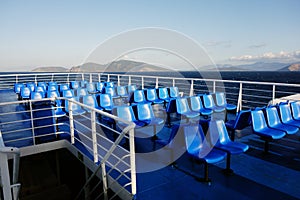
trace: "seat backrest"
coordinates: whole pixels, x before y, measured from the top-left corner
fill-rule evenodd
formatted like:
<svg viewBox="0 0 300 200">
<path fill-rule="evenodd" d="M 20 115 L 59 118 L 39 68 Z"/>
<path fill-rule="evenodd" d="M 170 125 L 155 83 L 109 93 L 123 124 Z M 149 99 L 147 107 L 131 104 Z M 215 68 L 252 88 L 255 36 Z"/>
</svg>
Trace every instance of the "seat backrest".
<svg viewBox="0 0 300 200">
<path fill-rule="evenodd" d="M 22 98 L 29 98 L 30 96 L 31 91 L 30 88 L 26 87 L 22 87 L 21 90 L 20 94 Z"/>
<path fill-rule="evenodd" d="M 106 94 L 110 94 L 112 98 L 113 97 L 116 96 L 116 92 L 114 87 L 106 87 L 105 86 L 104 91 Z"/>
<path fill-rule="evenodd" d="M 201 126 L 197 124 L 190 124 L 188 125 L 184 125 L 183 128 L 184 135 L 185 139 L 186 147 L 188 152 L 192 153 L 196 151 L 200 151 L 199 152 L 203 150 L 206 151 L 207 154 L 209 153 L 211 148 L 212 148 L 208 142 L 207 141 L 204 134 L 203 130 Z M 206 155 L 205 152 L 202 154 L 200 155 L 204 156 Z"/>
<path fill-rule="evenodd" d="M 86 89 L 87 91 L 92 93 L 96 91 L 95 84 L 96 83 L 87 83 L 86 85 Z"/>
<path fill-rule="evenodd" d="M 146 103 L 144 104 L 138 104 L 137 107 L 137 115 L 139 120 L 150 120 L 155 117 L 154 116 L 154 115 L 152 107 L 150 103 Z"/>
<path fill-rule="evenodd" d="M 80 87 L 79 89 L 78 87 L 76 94 L 77 94 L 77 98 L 78 97 L 86 96 L 88 94 L 86 88 L 85 88 Z"/>
<path fill-rule="evenodd" d="M 288 122 L 293 121 L 293 119 L 291 113 L 290 105 L 287 103 L 283 103 L 285 104 L 279 104 L 279 109 L 281 120 L 284 123 Z"/>
<path fill-rule="evenodd" d="M 60 97 L 59 93 L 57 93 L 59 92 L 55 90 L 53 91 L 48 91 L 47 94 L 47 98 Z"/>
<path fill-rule="evenodd" d="M 201 100 L 199 96 L 192 96 L 190 97 L 189 97 L 191 109 L 192 111 L 196 111 L 198 112 L 201 108 L 202 110 L 203 106 Z"/>
<path fill-rule="evenodd" d="M 134 93 L 134 102 L 139 103 L 145 101 L 145 97 L 144 92 L 143 90 L 135 90 Z"/>
<path fill-rule="evenodd" d="M 65 90 L 68 90 L 69 89 L 69 85 L 67 84 L 60 84 L 59 89 L 60 93 L 61 92 Z"/>
<path fill-rule="evenodd" d="M 72 111 L 82 110 L 80 109 L 82 109 L 80 105 L 72 102 L 71 106 L 73 107 L 71 107 Z M 66 112 L 70 113 L 69 112 L 69 103 L 71 103 L 67 100 L 65 100 L 65 108 Z M 79 102 L 79 97 L 73 97 L 69 99 L 74 100 L 78 102 Z"/>
<path fill-rule="evenodd" d="M 41 92 L 43 95 L 45 92 L 44 87 L 42 86 L 38 86 L 35 88 L 35 92 Z"/>
<path fill-rule="evenodd" d="M 132 93 L 137 89 L 136 86 L 137 85 L 128 85 L 127 88 L 128 94 Z"/>
<path fill-rule="evenodd" d="M 242 110 L 238 112 L 235 122 L 233 129 L 240 130 L 241 130 L 249 126 L 251 122 L 251 111 L 250 109 L 248 110 Z"/>
<path fill-rule="evenodd" d="M 43 87 L 44 91 L 48 90 L 47 89 L 47 84 L 44 82 L 39 82 L 38 81 L 37 86 L 39 86 Z"/>
<path fill-rule="evenodd" d="M 24 87 L 24 84 L 20 83 L 15 83 L 14 86 L 14 92 L 16 93 L 20 93 L 21 92 L 21 88 Z"/>
<path fill-rule="evenodd" d="M 101 107 L 108 107 L 113 106 L 113 103 L 112 98 L 110 94 L 100 94 L 99 96 L 100 100 L 99 102 Z"/>
<path fill-rule="evenodd" d="M 258 132 L 263 129 L 267 128 L 267 126 L 263 111 L 261 110 L 255 110 L 251 111 L 251 117 L 253 130 Z"/>
<path fill-rule="evenodd" d="M 290 105 L 291 106 L 292 114 L 294 118 L 295 119 L 299 120 L 300 118 L 300 102 L 298 101 L 294 101 L 296 102 L 291 102 Z"/>
<path fill-rule="evenodd" d="M 269 126 L 272 127 L 277 126 L 275 125 L 281 124 L 280 118 L 279 117 L 278 112 L 276 107 L 268 107 L 265 109 L 266 113 L 267 121 Z"/>
<path fill-rule="evenodd" d="M 169 95 L 172 99 L 173 98 L 179 97 L 179 92 L 178 87 L 177 87 L 173 86 L 175 87 L 170 87 L 169 90 Z"/>
<path fill-rule="evenodd" d="M 108 87 L 114 87 L 114 82 L 105 82 L 105 86 Z"/>
<path fill-rule="evenodd" d="M 190 109 L 188 103 L 187 98 L 176 98 L 176 107 L 177 113 L 182 114 L 187 113 L 185 112 L 190 112 Z"/>
<path fill-rule="evenodd" d="M 209 108 L 213 108 L 215 105 L 213 98 L 211 94 L 205 94 L 202 96 L 203 100 L 204 107 Z"/>
<path fill-rule="evenodd" d="M 83 104 L 90 106 L 94 108 L 98 107 L 98 104 L 96 99 L 94 95 L 85 95 L 87 96 L 83 96 Z"/>
<path fill-rule="evenodd" d="M 231 141 L 228 134 L 225 124 L 223 120 L 211 120 L 209 124 L 209 131 L 210 141 L 212 145 L 219 143 L 224 144 L 229 143 L 227 142 Z"/>
<path fill-rule="evenodd" d="M 130 121 L 135 121 L 136 119 L 135 117 L 131 106 L 117 106 L 116 108 L 116 112 L 117 116 L 125 120 Z"/>
<path fill-rule="evenodd" d="M 104 83 L 102 82 L 97 82 L 96 85 L 97 92 L 98 91 L 102 93 L 104 87 Z"/>
<path fill-rule="evenodd" d="M 77 81 L 71 81 L 70 83 L 70 87 L 73 89 L 78 89 L 79 87 L 79 82 Z"/>
<path fill-rule="evenodd" d="M 39 100 L 43 99 L 43 96 L 41 92 L 31 92 L 30 97 L 32 100 Z"/>
<path fill-rule="evenodd" d="M 167 88 L 158 88 L 158 98 L 161 99 L 168 99 L 169 97 L 168 91 Z"/>
<path fill-rule="evenodd" d="M 147 100 L 152 101 L 154 101 L 158 99 L 157 96 L 156 91 L 157 90 L 153 88 L 151 89 L 147 89 L 146 92 L 147 96 Z"/>
<path fill-rule="evenodd" d="M 127 91 L 125 86 L 117 86 L 117 93 L 119 96 L 123 96 L 127 95 Z"/>
<path fill-rule="evenodd" d="M 26 85 L 31 91 L 32 92 L 35 90 L 36 84 L 34 83 L 27 83 Z"/>
<path fill-rule="evenodd" d="M 57 91 L 58 90 L 58 86 L 54 84 L 50 85 L 52 84 L 48 85 L 48 86 L 47 90 L 50 91 Z"/>
<path fill-rule="evenodd" d="M 70 98 L 74 97 L 74 93 L 73 90 L 69 89 L 68 90 L 64 90 L 62 94 L 63 97 Z"/>
<path fill-rule="evenodd" d="M 226 103 L 226 98 L 224 93 L 222 92 L 216 92 L 215 95 L 216 101 L 216 105 L 219 106 L 224 106 L 228 103 Z"/>
</svg>

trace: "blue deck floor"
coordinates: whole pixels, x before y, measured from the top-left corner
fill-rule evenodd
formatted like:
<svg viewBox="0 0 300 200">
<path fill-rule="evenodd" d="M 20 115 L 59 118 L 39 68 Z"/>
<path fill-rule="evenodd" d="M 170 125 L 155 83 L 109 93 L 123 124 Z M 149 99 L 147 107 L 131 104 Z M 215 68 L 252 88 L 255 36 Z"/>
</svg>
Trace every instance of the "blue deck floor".
<svg viewBox="0 0 300 200">
<path fill-rule="evenodd" d="M 204 168 L 202 164 L 197 162 L 193 162 L 186 154 L 182 155 L 176 162 L 176 167 L 169 165 L 153 172 L 141 173 L 137 173 L 137 199 L 147 200 L 154 199 L 300 199 L 300 147 L 299 134 L 288 136 L 280 140 L 270 143 L 270 154 L 263 154 L 263 143 L 257 136 L 252 134 L 250 129 L 246 129 L 240 133 L 240 137 L 236 137 L 238 141 L 248 144 L 251 148 L 244 154 L 232 156 L 231 165 L 235 173 L 231 175 L 225 175 L 222 171 L 225 167 L 226 160 L 209 166 L 209 176 L 213 183 L 210 185 L 198 181 L 195 177 L 202 177 Z M 153 141 L 150 139 L 136 139 L 136 152 L 148 152 L 153 150 Z M 6 102 L 16 100 L 16 95 L 10 90 L 0 90 L 0 102 Z M 0 106 L 0 113 L 11 111 L 24 109 L 23 105 L 6 107 Z M 171 129 L 165 126 L 158 135 L 161 138 L 167 138 Z M 150 160 L 137 160 L 137 165 L 147 165 L 156 164 Z M 0 126 L 1 129 L 8 129 L 15 125 Z M 9 120 L 0 116 L 0 123 Z M 164 163 L 168 161 L 158 159 L 157 162 Z M 160 148 L 159 145 L 154 148 Z"/>
</svg>

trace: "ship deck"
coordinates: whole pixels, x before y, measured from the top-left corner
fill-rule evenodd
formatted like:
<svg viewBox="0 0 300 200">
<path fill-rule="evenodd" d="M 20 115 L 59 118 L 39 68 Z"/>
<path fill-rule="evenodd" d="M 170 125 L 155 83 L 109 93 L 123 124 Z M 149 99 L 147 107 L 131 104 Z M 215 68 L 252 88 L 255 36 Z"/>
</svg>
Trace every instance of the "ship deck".
<svg viewBox="0 0 300 200">
<path fill-rule="evenodd" d="M 159 170 L 142 173 L 137 173 L 137 199 L 219 199 L 223 198 L 230 199 L 300 199 L 300 146 L 299 133 L 287 136 L 280 140 L 277 140 L 270 143 L 270 150 L 268 154 L 263 153 L 263 141 L 257 136 L 253 134 L 250 127 L 237 132 L 236 141 L 248 144 L 250 147 L 246 153 L 232 156 L 231 167 L 235 172 L 230 175 L 224 174 L 222 170 L 225 168 L 226 160 L 213 164 L 209 165 L 209 175 L 212 181 L 211 184 L 204 183 L 198 181 L 197 177 L 202 177 L 204 168 L 202 163 L 192 161 L 186 153 L 181 156 L 175 163 L 167 165 Z M 136 152 L 149 152 L 163 147 L 161 145 L 153 142 L 150 137 L 145 139 L 136 139 L 135 144 Z M 16 96 L 13 90 L 0 90 L 1 102 L 8 102 L 16 100 Z M 167 163 L 167 161 L 161 159 L 158 154 L 158 158 L 151 160 L 137 160 L 137 166 L 142 165 L 156 165 L 159 163 Z M 157 135 L 161 139 L 168 139 L 171 128 L 163 125 Z M 0 113 L 9 111 L 13 112 L 22 110 L 24 105 L 16 106 L 1 106 Z M 136 134 L 149 135 L 149 128 L 136 130 Z M 13 128 L 14 124 L 0 127 L 2 130 Z M 0 123 L 8 119 L 4 119 L 0 115 Z M 228 118 L 233 118 L 235 114 L 231 114 Z M 173 123 L 177 123 L 176 118 Z M 29 144 L 21 145 L 19 146 L 25 146 Z"/>
</svg>

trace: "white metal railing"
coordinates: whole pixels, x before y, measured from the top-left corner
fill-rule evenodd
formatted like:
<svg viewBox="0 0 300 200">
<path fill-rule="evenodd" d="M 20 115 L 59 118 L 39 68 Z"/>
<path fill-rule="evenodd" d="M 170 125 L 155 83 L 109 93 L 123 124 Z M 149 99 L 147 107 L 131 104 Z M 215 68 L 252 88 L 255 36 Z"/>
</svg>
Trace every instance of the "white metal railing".
<svg viewBox="0 0 300 200">
<path fill-rule="evenodd" d="M 84 154 L 91 158 L 94 163 L 99 166 L 98 172 L 100 170 L 102 174 L 101 180 L 103 185 L 103 192 L 100 194 L 107 198 L 107 190 L 116 185 L 121 189 L 114 191 L 114 195 L 118 195 L 126 190 L 133 198 L 136 194 L 136 180 L 134 140 L 134 124 L 121 119 L 117 117 L 88 106 L 74 100 L 65 98 L 46 98 L 41 100 L 26 100 L 10 102 L 4 102 L 0 103 L 0 108 L 6 107 L 7 112 L 0 113 L 0 127 L 2 127 L 2 133 L 6 146 L 25 146 L 36 145 L 40 143 L 47 142 L 42 138 L 55 136 L 55 140 L 60 139 L 63 135 L 68 136 L 70 142 Z M 58 121 L 53 119 L 52 115 L 46 116 L 38 116 L 33 113 L 46 112 L 51 112 L 55 109 L 53 102 L 57 100 L 69 101 L 69 115 Z M 98 120 L 96 116 L 100 116 L 109 118 L 115 121 L 120 121 L 129 125 L 120 132 L 111 128 L 106 124 Z M 83 108 L 91 112 L 78 116 L 73 116 L 72 108 L 72 104 L 77 104 Z M 128 149 L 123 148 L 119 143 L 124 138 L 128 139 L 130 144 Z M 105 136 L 108 132 L 117 134 L 118 138 L 114 141 Z M 40 124 L 39 120 L 43 121 L 48 120 L 52 121 L 48 124 Z M 113 180 L 108 182 L 108 177 Z M 122 183 L 118 182 L 122 177 Z M 115 173 L 119 176 L 114 177 Z M 13 198 L 4 198 L 8 200 Z M 1 170 L 1 175 L 4 173 Z"/>
<path fill-rule="evenodd" d="M 9 88 L 13 88 L 14 83 L 19 82 L 25 83 L 30 82 L 37 82 L 41 81 L 46 82 L 51 81 L 55 81 L 59 83 L 67 83 L 75 80 L 79 81 L 82 80 L 86 80 L 90 82 L 109 81 L 115 82 L 116 85 L 121 85 L 134 84 L 141 88 L 150 88 L 168 86 L 177 86 L 181 92 L 182 92 L 186 95 L 191 95 L 211 92 L 220 91 L 226 92 L 226 97 L 228 102 L 238 105 L 239 110 L 267 105 L 269 101 L 273 101 L 274 99 L 295 94 L 300 91 L 300 84 L 292 84 L 268 82 L 243 81 L 212 79 L 189 78 L 175 77 L 168 77 L 144 75 L 117 74 L 109 73 L 31 73 L 29 74 L 10 74 L 0 75 L 0 89 Z"/>
</svg>

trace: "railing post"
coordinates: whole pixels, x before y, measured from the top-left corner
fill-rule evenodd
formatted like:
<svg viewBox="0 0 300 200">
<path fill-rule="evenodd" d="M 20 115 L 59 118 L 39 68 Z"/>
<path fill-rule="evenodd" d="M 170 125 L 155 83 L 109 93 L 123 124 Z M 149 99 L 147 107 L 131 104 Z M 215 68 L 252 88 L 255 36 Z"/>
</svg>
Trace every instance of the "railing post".
<svg viewBox="0 0 300 200">
<path fill-rule="evenodd" d="M 142 89 L 144 89 L 144 77 L 142 75 L 142 84 L 141 82 L 142 86 L 141 84 Z"/>
<path fill-rule="evenodd" d="M 237 106 L 237 110 L 235 111 L 240 112 L 238 111 L 242 110 L 242 90 L 243 86 L 242 88 L 242 83 L 240 83 L 239 92 L 238 101 Z"/>
<path fill-rule="evenodd" d="M 174 88 L 175 86 L 175 79 L 173 79 L 173 83 L 172 84 Z"/>
<path fill-rule="evenodd" d="M 89 80 L 90 78 L 89 82 L 92 83 L 92 74 L 90 72 L 89 76 Z"/>
<path fill-rule="evenodd" d="M 137 191 L 136 184 L 136 167 L 135 154 L 135 150 L 134 133 L 134 129 L 130 129 L 132 130 L 129 130 L 129 140 L 130 154 L 130 158 L 131 174 L 131 187 L 132 195 L 136 195 Z"/>
<path fill-rule="evenodd" d="M 217 92 L 216 91 L 216 81 L 213 81 L 213 93 Z"/>
<path fill-rule="evenodd" d="M 128 79 L 128 85 L 131 85 L 131 76 L 129 76 Z"/>
<path fill-rule="evenodd" d="M 11 186 L 9 173 L 8 160 L 7 154 L 3 153 L 0 153 L 0 168 L 2 187 L 3 196 L 5 200 L 12 200 Z"/>
<path fill-rule="evenodd" d="M 156 77 L 156 83 L 155 88 L 158 88 L 158 77 Z"/>
<path fill-rule="evenodd" d="M 16 75 L 16 83 L 18 83 L 18 75 Z"/>
<path fill-rule="evenodd" d="M 68 85 L 70 83 L 70 79 L 69 78 L 70 74 L 68 72 L 67 81 Z"/>
<path fill-rule="evenodd" d="M 274 84 L 273 83 L 272 94 L 272 104 L 274 104 L 275 96 L 276 89 L 276 85 Z"/>
<path fill-rule="evenodd" d="M 107 82 L 110 82 L 110 74 L 107 74 Z"/>
<path fill-rule="evenodd" d="M 101 82 L 101 75 L 102 74 L 98 73 L 98 82 Z"/>
<path fill-rule="evenodd" d="M 120 75 L 118 75 L 117 78 L 117 83 L 119 87 L 120 85 Z"/>
<path fill-rule="evenodd" d="M 95 111 L 91 110 L 91 123 L 92 135 L 93 149 L 94 163 L 97 163 L 98 161 L 98 153 L 97 142 L 96 127 L 96 116 L 95 118 L 96 114 Z"/>
<path fill-rule="evenodd" d="M 107 192 L 108 190 L 107 178 L 106 171 L 105 162 L 104 162 L 102 163 L 101 164 L 102 178 L 103 184 L 103 188 L 104 200 L 107 200 L 108 198 Z"/>
<path fill-rule="evenodd" d="M 51 77 L 51 82 L 53 82 L 54 78 L 54 74 L 52 74 Z"/>
<path fill-rule="evenodd" d="M 68 103 L 69 117 L 70 130 L 71 140 L 71 144 L 74 144 L 75 143 L 74 124 L 73 114 L 72 107 L 72 103 L 74 103 L 70 101 L 66 99 L 66 101 L 69 101 Z"/>
<path fill-rule="evenodd" d="M 32 102 L 30 101 L 26 102 L 29 104 L 30 113 L 31 121 L 32 132 L 33 144 L 34 146 L 36 144 L 35 139 L 35 135 L 34 124 L 33 119 L 34 119 L 32 107 Z"/>
<path fill-rule="evenodd" d="M 81 77 L 82 79 L 80 80 L 84 81 L 84 74 L 82 72 Z"/>
<path fill-rule="evenodd" d="M 193 92 L 194 89 L 194 85 L 193 87 L 194 83 L 194 80 L 191 80 L 190 92 L 189 96 L 193 96 L 194 94 L 194 90 Z"/>
</svg>

